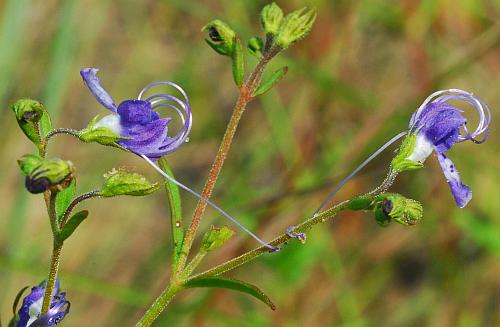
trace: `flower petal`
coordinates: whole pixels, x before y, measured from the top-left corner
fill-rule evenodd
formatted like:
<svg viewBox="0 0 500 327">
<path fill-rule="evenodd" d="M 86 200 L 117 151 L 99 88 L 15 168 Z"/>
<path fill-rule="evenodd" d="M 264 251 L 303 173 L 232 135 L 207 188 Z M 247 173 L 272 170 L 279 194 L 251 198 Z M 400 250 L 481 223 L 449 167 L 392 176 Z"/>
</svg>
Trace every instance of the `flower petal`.
<svg viewBox="0 0 500 327">
<path fill-rule="evenodd" d="M 472 192 L 470 188 L 466 185 L 462 183 L 460 176 L 453 163 L 444 153 L 437 152 L 438 159 L 444 174 L 451 189 L 453 195 L 458 206 L 461 208 L 465 207 L 472 197 Z"/>
<path fill-rule="evenodd" d="M 153 153 L 157 154 L 167 137 L 167 133 L 168 131 L 167 126 L 171 119 L 172 118 L 166 118 L 162 119 L 158 119 L 144 125 L 139 124 L 129 125 L 128 126 L 124 125 L 120 135 L 128 139 L 118 141 L 118 143 L 130 151 L 140 155 L 145 155 L 152 158 L 151 154 Z"/>
<path fill-rule="evenodd" d="M 97 76 L 98 69 L 94 68 L 85 68 L 80 71 L 81 76 L 88 87 L 100 104 L 101 103 L 104 107 L 116 113 L 116 106 L 113 99 L 108 93 L 100 84 L 100 82 Z"/>
<path fill-rule="evenodd" d="M 117 111 L 121 118 L 121 122 L 123 125 L 134 124 L 147 124 L 155 120 L 159 119 L 158 113 L 152 110 L 150 101 L 140 100 L 127 100 L 120 103 L 118 107 Z"/>
</svg>

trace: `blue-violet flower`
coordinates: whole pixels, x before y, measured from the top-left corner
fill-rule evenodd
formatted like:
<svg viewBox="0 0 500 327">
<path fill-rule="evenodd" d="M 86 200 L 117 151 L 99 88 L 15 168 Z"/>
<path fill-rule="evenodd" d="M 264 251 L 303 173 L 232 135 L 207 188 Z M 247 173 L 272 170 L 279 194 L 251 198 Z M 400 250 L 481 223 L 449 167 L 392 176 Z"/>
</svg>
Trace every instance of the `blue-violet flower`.
<svg viewBox="0 0 500 327">
<path fill-rule="evenodd" d="M 491 117 L 489 108 L 484 101 L 478 98 L 471 93 L 456 89 L 440 90 L 430 95 L 413 115 L 409 123 L 410 133 L 417 135 L 413 150 L 407 159 L 417 163 L 423 163 L 432 152 L 436 152 L 439 163 L 449 185 L 457 205 L 461 208 L 465 207 L 472 197 L 472 191 L 467 185 L 463 184 L 456 168 L 452 161 L 445 154 L 455 144 L 470 140 L 478 144 L 482 143 L 487 139 Z M 467 102 L 475 108 L 479 115 L 479 121 L 475 130 L 471 133 L 467 127 L 467 119 L 462 115 L 462 111 L 447 102 L 456 100 Z"/>
<path fill-rule="evenodd" d="M 19 320 L 17 324 L 17 327 L 53 326 L 58 324 L 69 313 L 70 307 L 70 302 L 65 298 L 66 292 L 60 292 L 60 286 L 59 279 L 57 279 L 54 289 L 50 306 L 48 312 L 42 316 L 40 316 L 44 294 L 45 292 L 46 282 L 43 282 L 40 286 L 36 286 L 32 288 L 30 293 L 23 299 L 22 305 L 18 312 Z"/>
<path fill-rule="evenodd" d="M 125 100 L 116 106 L 114 100 L 101 85 L 97 76 L 98 68 L 85 68 L 80 71 L 82 78 L 97 100 L 112 113 L 104 117 L 96 123 L 95 127 L 106 127 L 126 139 L 116 141 L 119 145 L 136 154 L 146 156 L 154 161 L 175 150 L 187 140 L 192 124 L 191 108 L 187 95 L 179 85 L 168 81 L 161 81 L 149 84 L 140 92 L 136 100 Z M 167 136 L 168 126 L 172 118 L 161 118 L 155 110 L 162 107 L 173 109 L 180 116 L 183 126 L 174 137 Z M 171 86 L 178 90 L 182 96 L 182 100 L 172 95 L 162 93 L 153 95 L 143 100 L 144 93 L 156 85 L 166 85 Z"/>
</svg>

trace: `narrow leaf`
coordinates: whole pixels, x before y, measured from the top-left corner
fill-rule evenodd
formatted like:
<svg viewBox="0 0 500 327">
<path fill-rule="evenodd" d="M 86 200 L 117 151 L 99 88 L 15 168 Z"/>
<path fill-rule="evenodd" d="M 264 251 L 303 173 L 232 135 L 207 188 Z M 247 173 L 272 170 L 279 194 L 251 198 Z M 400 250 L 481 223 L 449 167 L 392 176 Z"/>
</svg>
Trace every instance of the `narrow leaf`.
<svg viewBox="0 0 500 327">
<path fill-rule="evenodd" d="M 58 220 L 60 224 L 66 210 L 72 201 L 75 196 L 76 190 L 76 181 L 73 179 L 69 187 L 66 188 L 59 192 L 58 192 L 56 200 L 56 211 L 58 216 Z"/>
<path fill-rule="evenodd" d="M 25 286 L 18 292 L 13 303 L 13 307 L 12 308 L 14 317 L 17 313 L 17 308 L 20 300 L 25 291 L 29 288 L 29 286 Z"/>
<path fill-rule="evenodd" d="M 58 236 L 58 240 L 59 242 L 63 242 L 73 234 L 73 233 L 76 229 L 81 223 L 81 222 L 87 218 L 89 213 L 88 210 L 82 210 L 84 211 L 80 211 L 73 215 L 63 227 L 61 231 Z"/>
<path fill-rule="evenodd" d="M 232 63 L 232 68 L 233 78 L 237 86 L 241 87 L 243 83 L 245 71 L 244 64 L 244 60 L 243 47 L 241 42 L 238 36 L 235 36 L 235 40 L 233 44 Z"/>
<path fill-rule="evenodd" d="M 166 180 L 165 186 L 170 212 L 171 227 L 173 247 L 174 251 L 173 261 L 173 265 L 176 266 L 178 259 L 182 252 L 182 248 L 184 239 L 184 230 L 182 218 L 182 213 L 181 198 L 178 186 L 174 183 L 169 180 Z M 158 162 L 161 169 L 170 176 L 174 177 L 173 173 L 169 167 L 166 159 L 162 158 Z"/>
<path fill-rule="evenodd" d="M 288 71 L 288 67 L 284 66 L 273 73 L 270 78 L 267 79 L 263 81 L 259 87 L 254 91 L 253 96 L 258 96 L 263 94 L 267 92 L 271 89 L 285 76 Z"/>
<path fill-rule="evenodd" d="M 250 295 L 256 298 L 269 306 L 274 311 L 276 307 L 272 302 L 267 295 L 262 292 L 259 288 L 254 285 L 238 280 L 226 278 L 216 277 L 209 277 L 207 278 L 201 278 L 189 280 L 184 284 L 184 287 L 189 288 L 200 288 L 204 287 L 213 288 L 221 288 L 228 289 L 245 293 Z"/>
</svg>

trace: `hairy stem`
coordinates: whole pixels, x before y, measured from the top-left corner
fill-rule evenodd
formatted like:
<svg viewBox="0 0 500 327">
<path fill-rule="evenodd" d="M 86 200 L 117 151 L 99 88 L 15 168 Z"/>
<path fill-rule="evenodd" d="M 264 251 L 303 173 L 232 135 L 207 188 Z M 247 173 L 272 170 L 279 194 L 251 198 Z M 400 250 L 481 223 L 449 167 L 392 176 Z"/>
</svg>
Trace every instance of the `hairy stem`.
<svg viewBox="0 0 500 327">
<path fill-rule="evenodd" d="M 69 205 L 64 213 L 64 214 L 61 220 L 60 227 L 60 228 L 64 227 L 64 226 L 69 218 L 74 208 L 80 203 L 88 199 L 94 198 L 96 197 L 100 197 L 100 190 L 94 190 L 82 194 L 75 198 Z"/>
<path fill-rule="evenodd" d="M 56 206 L 56 199 L 57 193 L 48 191 L 44 195 L 47 203 L 48 199 L 48 210 L 50 222 L 53 234 L 53 248 L 51 260 L 49 268 L 48 278 L 47 278 L 44 296 L 43 298 L 41 314 L 45 314 L 49 310 L 51 302 L 54 287 L 57 277 L 60 262 L 60 258 L 63 244 L 56 241 L 56 236 L 59 232 L 59 226 L 57 221 Z"/>
<path fill-rule="evenodd" d="M 206 182 L 201 195 L 206 199 L 210 198 L 219 175 L 221 171 L 230 148 L 241 118 L 245 110 L 248 103 L 253 99 L 252 94 L 258 86 L 261 80 L 265 67 L 275 54 L 271 53 L 267 56 L 263 57 L 242 87 L 240 89 L 240 93 L 224 135 L 211 168 Z M 192 221 L 186 233 L 182 251 L 177 268 L 175 273 L 179 273 L 185 267 L 189 253 L 196 235 L 196 232 L 207 205 L 206 201 L 200 200 L 195 210 Z"/>
<path fill-rule="evenodd" d="M 57 128 L 48 133 L 42 141 L 42 143 L 40 149 L 40 155 L 44 158 L 45 158 L 47 149 L 47 146 L 50 139 L 55 136 L 60 134 L 64 134 L 71 135 L 77 138 L 79 138 L 79 131 L 74 129 L 66 128 Z"/>
<path fill-rule="evenodd" d="M 162 293 L 155 301 L 139 321 L 135 326 L 138 327 L 144 327 L 151 326 L 156 319 L 171 301 L 176 294 L 183 289 L 179 286 L 175 286 L 171 285 L 162 292 Z"/>
<path fill-rule="evenodd" d="M 288 232 L 284 233 L 268 243 L 274 246 L 278 246 L 286 242 L 292 238 L 289 234 L 294 233 L 304 233 L 311 229 L 315 225 L 326 221 L 332 218 L 341 212 L 347 209 L 348 200 L 341 203 L 305 221 Z M 212 276 L 216 276 L 228 271 L 232 270 L 246 263 L 255 259 L 263 254 L 268 252 L 270 250 L 263 246 L 261 246 L 242 255 L 194 276 L 189 279 Z"/>
</svg>

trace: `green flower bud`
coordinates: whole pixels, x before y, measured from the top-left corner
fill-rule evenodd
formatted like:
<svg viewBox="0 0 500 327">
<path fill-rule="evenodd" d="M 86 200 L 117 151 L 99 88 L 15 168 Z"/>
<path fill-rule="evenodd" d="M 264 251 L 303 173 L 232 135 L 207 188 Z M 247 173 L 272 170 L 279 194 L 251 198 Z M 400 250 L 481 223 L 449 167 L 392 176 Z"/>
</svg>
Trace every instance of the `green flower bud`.
<svg viewBox="0 0 500 327">
<path fill-rule="evenodd" d="M 378 222 L 377 214 L 377 210 L 380 210 L 385 216 L 393 219 L 399 223 L 407 226 L 414 225 L 419 221 L 420 221 L 423 215 L 423 208 L 421 204 L 417 201 L 410 199 L 404 197 L 398 194 L 382 194 L 377 197 L 378 204 L 377 208 L 375 212 L 377 221 Z"/>
<path fill-rule="evenodd" d="M 283 49 L 289 47 L 290 45 L 306 36 L 311 30 L 316 18 L 316 10 L 312 9 L 307 11 L 306 7 L 288 14 L 281 24 L 280 28 L 276 37 L 276 45 Z"/>
<path fill-rule="evenodd" d="M 28 138 L 35 144 L 39 145 L 41 141 L 40 138 L 38 123 L 46 112 L 41 103 L 37 101 L 29 99 L 22 99 L 17 101 L 13 106 L 12 104 L 12 109 L 16 116 L 17 121 L 20 127 Z"/>
<path fill-rule="evenodd" d="M 266 35 L 276 36 L 278 32 L 280 27 L 283 20 L 284 15 L 282 10 L 277 4 L 273 2 L 273 3 L 267 5 L 262 9 L 261 14 L 261 21 L 262 27 Z"/>
<path fill-rule="evenodd" d="M 356 196 L 354 197 L 350 200 L 349 201 L 347 205 L 349 209 L 357 211 L 358 210 L 370 210 L 372 207 L 373 201 L 373 197 L 369 195 L 359 195 L 361 196 Z"/>
<path fill-rule="evenodd" d="M 228 25 L 220 20 L 213 20 L 202 28 L 202 31 L 208 30 L 209 39 L 206 39 L 206 42 L 218 53 L 222 55 L 228 56 L 232 56 L 234 50 L 234 46 L 236 34 Z"/>
<path fill-rule="evenodd" d="M 215 250 L 219 248 L 227 242 L 233 235 L 234 231 L 225 226 L 218 228 L 212 226 L 210 230 L 206 232 L 203 238 L 202 243 L 202 249 L 207 252 L 210 251 Z"/>
<path fill-rule="evenodd" d="M 159 189 L 159 184 L 149 182 L 144 176 L 137 173 L 128 172 L 123 170 L 117 170 L 113 169 L 112 171 L 104 175 L 105 181 L 99 194 L 104 197 L 110 197 L 122 195 L 139 196 L 147 195 L 152 193 Z"/>
<path fill-rule="evenodd" d="M 109 128 L 104 126 L 96 126 L 100 116 L 95 116 L 85 129 L 81 130 L 78 135 L 80 140 L 84 142 L 89 143 L 95 142 L 101 144 L 101 145 L 117 147 L 122 149 L 124 148 L 117 143 L 115 143 L 119 140 L 127 139 L 126 138 L 116 133 Z"/>
<path fill-rule="evenodd" d="M 69 186 L 73 179 L 74 171 L 74 167 L 72 163 L 58 158 L 54 158 L 56 159 L 44 160 L 37 166 L 30 171 L 25 180 L 25 185 L 28 191 L 35 194 L 44 192 L 48 190 L 56 191 L 60 191 Z"/>
<path fill-rule="evenodd" d="M 382 227 L 386 227 L 390 224 L 391 220 L 391 217 L 388 215 L 386 215 L 381 207 L 379 207 L 374 210 L 375 219 L 378 225 L 379 225 Z"/>
<path fill-rule="evenodd" d="M 264 43 L 262 39 L 260 37 L 254 36 L 248 42 L 247 48 L 250 53 L 251 54 L 256 57 L 260 59 L 262 56 L 262 52 L 264 47 Z"/>
<path fill-rule="evenodd" d="M 417 139 L 416 133 L 409 133 L 405 138 L 402 143 L 398 152 L 398 153 L 393 159 L 391 163 L 392 169 L 396 172 L 401 172 L 411 170 L 415 170 L 423 167 L 422 163 L 408 159 L 413 152 L 415 148 Z"/>
<path fill-rule="evenodd" d="M 18 164 L 23 175 L 28 176 L 33 170 L 35 168 L 40 165 L 43 161 L 43 160 L 40 156 L 32 154 L 26 154 L 18 160 Z"/>
</svg>

